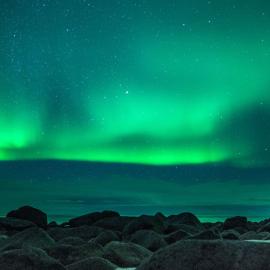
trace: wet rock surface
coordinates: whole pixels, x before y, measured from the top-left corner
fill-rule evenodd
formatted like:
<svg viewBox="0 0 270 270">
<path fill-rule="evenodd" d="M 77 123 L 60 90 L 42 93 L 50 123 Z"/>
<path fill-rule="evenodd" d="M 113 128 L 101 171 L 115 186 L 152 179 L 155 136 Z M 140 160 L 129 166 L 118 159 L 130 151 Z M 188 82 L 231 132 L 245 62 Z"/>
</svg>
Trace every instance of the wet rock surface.
<svg viewBox="0 0 270 270">
<path fill-rule="evenodd" d="M 57 269 L 76 270 L 110 270 L 115 269 L 158 270 L 183 270 L 187 269 L 206 270 L 218 269 L 243 270 L 270 270 L 270 219 L 259 222 L 252 222 L 241 216 L 231 217 L 222 222 L 210 223 L 212 222 L 202 223 L 194 214 L 186 212 L 166 217 L 161 212 L 152 216 L 144 215 L 137 217 L 120 216 L 117 212 L 107 211 L 91 213 L 74 218 L 62 224 L 53 221 L 48 224 L 46 214 L 40 210 L 26 206 L 10 212 L 6 217 L 0 218 L 0 269 L 15 270 Z"/>
<path fill-rule="evenodd" d="M 192 269 L 205 270 L 228 270 L 226 269 L 235 270 L 263 270 L 270 269 L 270 245 L 268 244 L 249 243 L 244 241 L 198 240 L 183 240 L 185 241 L 180 241 L 161 250 L 156 253 L 150 258 L 139 266 L 137 270 L 152 270 L 156 269 L 171 270 L 171 269 L 178 270 L 188 270 Z"/>
</svg>

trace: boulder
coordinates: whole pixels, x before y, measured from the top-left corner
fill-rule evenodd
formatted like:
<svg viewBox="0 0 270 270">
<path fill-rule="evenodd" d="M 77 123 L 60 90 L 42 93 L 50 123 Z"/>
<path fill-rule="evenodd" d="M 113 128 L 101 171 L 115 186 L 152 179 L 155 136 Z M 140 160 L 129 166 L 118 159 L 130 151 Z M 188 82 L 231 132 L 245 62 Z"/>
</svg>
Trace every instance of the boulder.
<svg viewBox="0 0 270 270">
<path fill-rule="evenodd" d="M 248 231 L 256 231 L 261 227 L 259 223 L 257 222 L 253 222 L 249 221 L 248 220 L 247 225 L 246 227 Z"/>
<path fill-rule="evenodd" d="M 201 226 L 201 224 L 198 218 L 193 214 L 188 212 L 186 212 L 176 215 L 172 215 L 167 218 L 167 220 L 169 223 L 176 224 L 182 224 L 194 226 Z"/>
<path fill-rule="evenodd" d="M 63 265 L 67 265 L 80 261 L 89 257 L 102 257 L 104 253 L 102 246 L 95 243 L 86 243 L 88 244 L 78 246 L 64 245 L 56 245 L 46 250 L 49 256 L 50 256 L 60 261 Z"/>
<path fill-rule="evenodd" d="M 104 231 L 95 238 L 89 241 L 93 241 L 92 240 L 96 243 L 100 244 L 100 245 L 104 246 L 108 243 L 112 241 L 120 241 L 120 239 L 118 235 L 112 231 Z"/>
<path fill-rule="evenodd" d="M 270 238 L 270 233 L 268 232 L 258 232 L 250 231 L 245 233 L 241 235 L 240 235 L 239 239 L 242 240 L 266 240 Z"/>
<path fill-rule="evenodd" d="M 192 269 L 201 270 L 255 270 L 265 270 L 270 269 L 270 244 L 255 243 L 251 243 L 243 241 L 229 241 L 213 240 L 209 241 L 203 240 L 183 240 L 158 251 L 151 257 L 140 265 L 136 270 L 154 270 L 158 269 L 167 270 L 188 270 Z"/>
<path fill-rule="evenodd" d="M 156 217 L 162 221 L 165 221 L 166 219 L 165 215 L 163 213 L 159 212 L 158 211 L 155 215 L 155 217 Z"/>
<path fill-rule="evenodd" d="M 0 249 L 1 251 L 1 247 L 7 242 L 8 238 L 8 236 L 3 234 L 0 234 Z"/>
<path fill-rule="evenodd" d="M 155 251 L 167 245 L 167 243 L 163 238 L 162 236 L 155 232 L 150 230 L 138 230 L 140 231 L 136 231 L 133 235 L 132 234 L 129 240 L 134 243 L 142 246 L 154 252 Z"/>
<path fill-rule="evenodd" d="M 191 234 L 186 232 L 182 230 L 178 230 L 178 231 L 173 232 L 165 236 L 164 238 L 168 244 L 171 244 L 183 239 L 184 239 L 191 236 Z"/>
<path fill-rule="evenodd" d="M 247 218 L 242 216 L 236 216 L 234 217 L 233 217 L 226 219 L 223 225 L 223 229 L 226 230 L 240 228 L 238 227 L 242 228 L 246 228 L 247 224 Z"/>
<path fill-rule="evenodd" d="M 68 222 L 70 226 L 75 227 L 86 225 L 92 225 L 97 221 L 105 218 L 118 217 L 120 216 L 119 213 L 112 211 L 104 211 L 102 212 L 97 212 L 91 213 L 74 218 L 69 220 L 69 222 Z"/>
<path fill-rule="evenodd" d="M 270 232 L 270 222 L 268 223 L 267 223 L 262 226 L 258 229 L 258 232 Z"/>
<path fill-rule="evenodd" d="M 104 231 L 102 228 L 94 226 L 88 226 L 86 225 L 84 226 L 72 228 L 67 228 L 57 227 L 48 229 L 48 233 L 51 237 L 57 241 L 69 237 L 79 237 L 82 239 L 86 241 L 88 241 L 92 238 L 94 238 Z"/>
<path fill-rule="evenodd" d="M 51 221 L 53 222 L 48 223 L 47 227 L 58 227 L 59 226 L 55 221 Z"/>
<path fill-rule="evenodd" d="M 139 230 L 152 230 L 158 233 L 162 233 L 165 231 L 165 227 L 164 222 L 157 217 L 155 216 L 151 216 L 143 215 L 135 219 L 125 226 L 123 233 L 125 236 L 130 235 Z"/>
<path fill-rule="evenodd" d="M 202 232 L 201 232 L 197 234 L 187 237 L 186 239 L 190 239 L 205 240 L 212 240 L 221 239 L 220 235 L 212 230 L 207 230 Z"/>
<path fill-rule="evenodd" d="M 236 231 L 232 229 L 230 230 L 226 230 L 221 233 L 221 235 L 222 239 L 229 240 L 239 240 L 240 238 L 240 236 L 239 232 Z"/>
<path fill-rule="evenodd" d="M 114 270 L 118 267 L 107 260 L 103 258 L 95 257 L 91 257 L 93 258 L 88 258 L 84 260 L 71 264 L 66 267 L 67 270 Z"/>
<path fill-rule="evenodd" d="M 67 237 L 65 238 L 64 238 L 57 242 L 57 244 L 63 245 L 67 245 L 78 246 L 83 245 L 87 243 L 86 241 L 79 237 Z"/>
<path fill-rule="evenodd" d="M 6 251 L 0 254 L 0 269 L 7 270 L 66 270 L 59 262 L 52 258 L 47 255 L 43 250 L 35 248 L 28 248 L 26 249 L 18 249 Z"/>
<path fill-rule="evenodd" d="M 47 227 L 47 216 L 45 213 L 38 209 L 34 208 L 30 206 L 24 206 L 20 208 L 12 211 L 7 214 L 7 217 L 9 217 L 26 220 L 30 221 L 40 227 L 45 228 Z"/>
<path fill-rule="evenodd" d="M 186 232 L 187 233 L 192 234 L 196 234 L 204 230 L 202 228 L 198 226 L 194 226 L 182 224 L 168 224 L 164 233 L 167 234 L 181 230 Z"/>
<path fill-rule="evenodd" d="M 249 231 L 246 227 L 235 227 L 233 230 L 239 233 L 240 235 L 245 233 Z"/>
<path fill-rule="evenodd" d="M 0 218 L 0 226 L 6 230 L 9 231 L 21 231 L 31 227 L 37 226 L 35 224 L 29 221 L 15 218 Z"/>
<path fill-rule="evenodd" d="M 223 225 L 223 223 L 219 222 L 211 223 L 213 222 L 206 222 L 202 223 L 202 224 L 205 229 L 211 229 L 215 227 L 222 227 Z"/>
<path fill-rule="evenodd" d="M 55 241 L 42 229 L 38 227 L 34 227 L 25 230 L 16 234 L 9 238 L 6 242 L 0 249 L 2 252 L 3 250 L 20 249 L 26 247 L 34 247 L 42 249 L 45 249 L 51 247 L 55 245 Z"/>
<path fill-rule="evenodd" d="M 221 222 L 217 222 L 215 223 L 203 223 L 203 226 L 205 230 L 212 230 L 220 233 L 223 229 L 223 223 Z"/>
<path fill-rule="evenodd" d="M 131 217 L 125 217 L 122 216 L 118 217 L 112 217 L 106 218 L 99 220 L 92 225 L 96 226 L 109 230 L 119 231 L 123 231 L 124 227 L 132 221 L 136 219 L 137 218 Z"/>
<path fill-rule="evenodd" d="M 104 258 L 115 264 L 120 267 L 134 267 L 138 266 L 141 262 L 150 256 L 151 256 L 152 252 L 147 249 L 143 247 L 133 243 L 129 243 L 113 241 L 106 245 L 105 248 Z"/>
</svg>

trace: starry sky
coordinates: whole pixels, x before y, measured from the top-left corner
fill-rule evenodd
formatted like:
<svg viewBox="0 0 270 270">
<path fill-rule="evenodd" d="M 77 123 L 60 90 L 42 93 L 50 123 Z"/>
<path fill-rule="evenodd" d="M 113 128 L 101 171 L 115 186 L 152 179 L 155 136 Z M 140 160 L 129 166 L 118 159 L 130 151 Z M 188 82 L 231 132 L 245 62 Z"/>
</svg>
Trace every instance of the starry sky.
<svg viewBox="0 0 270 270">
<path fill-rule="evenodd" d="M 41 204 L 34 196 L 43 187 L 44 201 L 56 202 L 51 196 L 52 186 L 63 192 L 61 200 L 65 202 L 84 201 L 91 205 L 93 201 L 111 202 L 131 208 L 131 201 L 143 206 L 192 204 L 207 205 L 217 204 L 226 205 L 232 190 L 241 191 L 241 196 L 232 200 L 234 204 L 269 204 L 266 183 L 270 173 L 270 2 L 265 0 L 24 0 L 1 0 L 0 5 L 0 182 L 3 200 L 9 192 L 17 192 L 16 202 L 24 203 L 27 196 Z M 110 175 L 99 175 L 95 166 L 101 162 L 110 173 L 110 164 L 117 167 Z M 42 164 L 31 161 L 58 160 L 57 166 L 45 163 L 45 171 L 37 169 Z M 73 161 L 74 170 L 62 175 L 54 174 L 58 170 L 66 172 L 67 165 L 64 161 Z M 109 181 L 111 194 L 104 193 L 104 186 L 100 184 L 98 176 Z M 89 161 L 90 170 L 82 175 L 77 165 Z M 85 193 L 86 186 L 96 192 L 97 197 L 90 200 Z M 253 195 L 257 182 L 263 183 Z M 30 191 L 31 196 L 20 192 L 25 189 Z M 63 188 L 63 183 L 69 183 L 70 187 Z M 179 189 L 183 200 L 179 201 Z M 199 197 L 201 192 L 209 195 Z M 19 161 L 25 161 L 23 168 Z M 39 184 L 33 184 L 36 178 Z"/>
<path fill-rule="evenodd" d="M 0 160 L 25 159 L 60 159 L 134 163 L 159 165 L 182 164 L 195 164 L 230 161 L 237 166 L 253 166 L 270 165 L 270 6 L 269 1 L 253 0 L 238 1 L 174 0 L 167 1 L 161 0 L 94 1 L 88 0 L 14 0 L 1 2 L 0 47 Z"/>
</svg>

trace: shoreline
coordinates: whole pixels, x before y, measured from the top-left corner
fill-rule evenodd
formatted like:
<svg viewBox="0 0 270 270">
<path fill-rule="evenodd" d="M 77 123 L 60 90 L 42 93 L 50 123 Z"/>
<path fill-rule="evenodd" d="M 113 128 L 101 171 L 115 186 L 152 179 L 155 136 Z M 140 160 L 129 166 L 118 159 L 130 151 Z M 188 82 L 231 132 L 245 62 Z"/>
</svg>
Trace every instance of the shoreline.
<svg viewBox="0 0 270 270">
<path fill-rule="evenodd" d="M 167 270 L 186 270 L 191 269 L 206 270 L 222 269 L 241 270 L 270 270 L 270 218 L 256 222 L 249 220 L 244 216 L 227 217 L 224 221 L 212 222 L 205 222 L 191 212 L 184 212 L 173 215 L 166 216 L 159 212 L 154 215 L 124 216 L 115 211 L 107 210 L 100 212 L 92 212 L 68 219 L 61 223 L 49 220 L 46 213 L 36 208 L 29 206 L 24 206 L 7 213 L 4 217 L 0 217 L 0 269 L 7 270 L 27 269 L 31 266 L 33 270 L 150 270 L 154 269 Z M 265 268 L 266 263 L 269 267 Z"/>
</svg>

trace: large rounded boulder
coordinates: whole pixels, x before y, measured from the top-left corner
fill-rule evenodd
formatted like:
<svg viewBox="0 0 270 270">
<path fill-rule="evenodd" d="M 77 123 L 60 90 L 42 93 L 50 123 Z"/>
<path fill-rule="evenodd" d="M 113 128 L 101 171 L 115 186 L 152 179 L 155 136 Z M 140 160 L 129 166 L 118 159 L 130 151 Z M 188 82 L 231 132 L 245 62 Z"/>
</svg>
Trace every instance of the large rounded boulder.
<svg viewBox="0 0 270 270">
<path fill-rule="evenodd" d="M 186 212 L 176 215 L 172 215 L 167 218 L 167 220 L 169 223 L 176 224 L 182 224 L 194 226 L 201 226 L 201 223 L 199 219 L 193 214 L 188 212 Z"/>
<path fill-rule="evenodd" d="M 119 231 L 123 231 L 124 227 L 132 221 L 136 219 L 137 218 L 131 217 L 120 216 L 116 216 L 114 217 L 109 217 L 101 219 L 95 222 L 93 225 L 96 226 L 109 230 Z"/>
<path fill-rule="evenodd" d="M 40 227 L 45 228 L 47 227 L 47 217 L 46 213 L 45 213 L 40 210 L 30 206 L 24 206 L 12 211 L 7 214 L 7 217 L 15 218 L 19 219 L 26 220 L 30 221 Z"/>
<path fill-rule="evenodd" d="M 48 229 L 48 233 L 51 237 L 57 241 L 59 241 L 65 238 L 70 237 L 79 237 L 84 240 L 86 241 L 90 241 L 89 240 L 96 237 L 103 232 L 104 232 L 104 229 L 100 228 L 100 227 L 84 225 L 84 226 L 77 227 L 73 228 L 67 227 L 69 228 L 56 227 Z"/>
<path fill-rule="evenodd" d="M 5 218 L 0 218 L 0 227 L 4 230 L 5 230 L 10 233 L 21 231 L 31 227 L 33 227 L 37 225 L 32 222 L 27 220 L 18 219 L 18 218 L 7 217 Z"/>
<path fill-rule="evenodd" d="M 150 258 L 139 266 L 136 270 L 154 270 L 158 269 L 163 270 L 188 270 L 192 269 L 201 270 L 256 270 L 270 270 L 270 244 L 255 243 L 251 243 L 243 241 L 228 241 L 214 240 L 210 241 L 204 240 L 183 240 L 185 241 L 180 241 L 157 252 Z"/>
<path fill-rule="evenodd" d="M 118 217 L 120 216 L 119 213 L 118 213 L 114 211 L 105 211 L 101 212 L 96 212 L 87 214 L 74 218 L 70 219 L 69 222 L 68 222 L 71 227 L 76 227 L 86 225 L 92 225 L 99 220 L 106 218 Z"/>
<path fill-rule="evenodd" d="M 57 242 L 57 244 L 63 245 L 67 245 L 78 246 L 83 245 L 87 243 L 86 241 L 79 237 L 67 237 L 65 238 L 64 238 Z"/>
<path fill-rule="evenodd" d="M 90 257 L 102 257 L 104 253 L 103 247 L 99 245 L 94 243 L 86 243 L 88 244 L 78 246 L 64 245 L 57 245 L 50 248 L 46 250 L 49 256 L 53 257 L 59 261 L 64 265 L 68 265 L 79 261 Z"/>
<path fill-rule="evenodd" d="M 118 267 L 107 260 L 103 258 L 95 257 L 91 257 L 93 258 L 88 258 L 84 260 L 71 264 L 66 267 L 67 270 L 114 270 Z"/>
<path fill-rule="evenodd" d="M 147 249 L 143 247 L 133 243 L 129 243 L 113 241 L 106 245 L 105 248 L 104 258 L 105 258 L 120 267 L 134 267 L 138 266 L 141 262 L 150 256 L 151 256 L 152 252 Z"/>
<path fill-rule="evenodd" d="M 124 236 L 127 236 L 132 234 L 139 230 L 152 230 L 158 233 L 163 233 L 165 230 L 165 226 L 163 221 L 159 218 L 155 216 L 153 216 L 143 215 L 135 219 L 125 226 L 124 230 L 123 231 Z"/>
<path fill-rule="evenodd" d="M 213 230 L 206 230 L 204 231 L 203 231 L 197 234 L 187 237 L 187 239 L 200 240 L 210 240 L 221 239 L 221 237 L 218 233 Z"/>
<path fill-rule="evenodd" d="M 7 250 L 15 249 L 19 249 L 27 247 L 34 247 L 38 248 L 43 249 L 49 248 L 55 245 L 55 241 L 42 229 L 38 227 L 32 227 L 34 228 L 30 228 L 18 233 L 7 239 L 0 249 L 0 251 Z"/>
<path fill-rule="evenodd" d="M 168 244 L 171 244 L 184 239 L 191 236 L 191 234 L 186 232 L 186 231 L 181 230 L 177 230 L 177 231 L 171 233 L 165 236 L 164 238 Z"/>
<path fill-rule="evenodd" d="M 240 240 L 266 240 L 270 239 L 270 233 L 268 232 L 258 232 L 250 231 L 245 233 L 239 236 Z"/>
<path fill-rule="evenodd" d="M 226 230 L 233 229 L 237 229 L 237 227 L 239 231 L 239 228 L 246 229 L 247 225 L 247 218 L 243 216 L 237 216 L 233 217 L 226 219 L 223 225 L 223 229 Z"/>
<path fill-rule="evenodd" d="M 138 244 L 154 252 L 155 251 L 166 246 L 167 244 L 163 237 L 157 233 L 153 231 L 149 230 L 140 230 L 136 232 L 130 237 L 130 241 L 134 243 Z"/>
<path fill-rule="evenodd" d="M 59 262 L 54 259 L 50 257 L 42 250 L 35 248 L 28 249 L 17 249 L 4 252 L 0 254 L 0 269 L 3 270 L 65 270 L 64 266 L 62 266 Z"/>
<path fill-rule="evenodd" d="M 89 241 L 94 241 L 94 242 L 99 244 L 103 246 L 104 246 L 108 243 L 112 241 L 120 241 L 120 238 L 115 232 L 111 231 L 107 230 L 109 231 L 105 231 L 100 234 L 95 238 Z"/>
<path fill-rule="evenodd" d="M 267 223 L 263 225 L 260 227 L 259 226 L 258 232 L 270 232 L 270 222 L 268 223 Z"/>
</svg>

